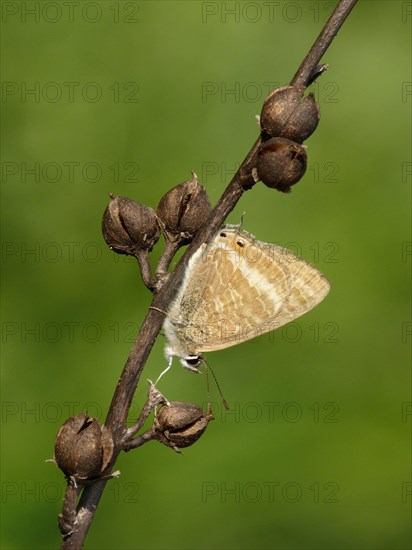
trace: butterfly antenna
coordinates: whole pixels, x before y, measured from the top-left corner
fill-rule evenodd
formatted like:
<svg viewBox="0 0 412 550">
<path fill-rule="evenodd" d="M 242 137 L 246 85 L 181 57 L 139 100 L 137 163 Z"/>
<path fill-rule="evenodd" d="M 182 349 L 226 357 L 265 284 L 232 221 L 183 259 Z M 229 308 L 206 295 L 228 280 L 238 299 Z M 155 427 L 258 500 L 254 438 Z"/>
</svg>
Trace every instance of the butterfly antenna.
<svg viewBox="0 0 412 550">
<path fill-rule="evenodd" d="M 217 388 L 222 399 L 223 406 L 228 410 L 229 406 L 223 395 L 222 391 L 219 384 L 214 372 L 210 365 L 202 358 L 202 362 L 203 362 L 206 368 L 207 380 L 208 402 L 209 404 L 209 412 L 211 412 L 210 407 L 210 388 L 208 376 L 209 369 L 211 373 L 215 382 Z"/>
<path fill-rule="evenodd" d="M 204 361 L 203 361 L 205 365 L 206 371 L 206 377 L 207 391 L 208 409 L 208 413 L 211 414 L 212 414 L 211 404 L 210 395 L 210 389 L 209 372 L 209 368 L 208 364 Z"/>
</svg>

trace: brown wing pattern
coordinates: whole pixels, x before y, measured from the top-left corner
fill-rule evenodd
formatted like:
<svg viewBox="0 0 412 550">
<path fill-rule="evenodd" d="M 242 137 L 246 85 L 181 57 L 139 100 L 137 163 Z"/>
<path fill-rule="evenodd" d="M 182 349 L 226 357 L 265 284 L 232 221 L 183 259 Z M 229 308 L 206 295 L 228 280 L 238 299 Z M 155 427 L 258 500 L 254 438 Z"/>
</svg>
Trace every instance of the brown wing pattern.
<svg viewBox="0 0 412 550">
<path fill-rule="evenodd" d="M 182 291 L 179 301 L 171 314 L 178 315 L 180 325 L 177 329 L 179 340 L 185 343 L 189 353 L 199 353 L 227 348 L 279 327 L 295 319 L 311 309 L 325 297 L 329 290 L 329 284 L 325 277 L 314 267 L 285 249 L 256 241 L 250 234 L 239 230 L 237 226 L 229 226 L 223 228 L 209 245 L 205 246 L 191 267 L 190 277 Z"/>
</svg>

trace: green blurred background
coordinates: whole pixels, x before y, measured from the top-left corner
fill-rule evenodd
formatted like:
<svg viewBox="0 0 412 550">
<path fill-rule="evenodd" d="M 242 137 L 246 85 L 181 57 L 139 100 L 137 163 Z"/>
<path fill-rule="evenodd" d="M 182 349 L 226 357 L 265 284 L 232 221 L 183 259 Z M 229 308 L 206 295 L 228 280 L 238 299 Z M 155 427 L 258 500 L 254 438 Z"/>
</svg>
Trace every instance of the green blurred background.
<svg viewBox="0 0 412 550">
<path fill-rule="evenodd" d="M 237 223 L 246 211 L 244 227 L 262 240 L 284 244 L 318 266 L 332 282 L 332 292 L 320 306 L 279 333 L 208 356 L 232 410 L 222 412 L 216 390 L 213 395 L 216 419 L 198 443 L 180 456 L 154 442 L 118 459 L 121 478 L 108 484 L 85 545 L 91 549 L 404 549 L 410 547 L 411 476 L 410 471 L 411 396 L 410 391 L 410 163 L 410 27 L 409 2 L 359 2 L 325 57 L 331 67 L 314 88 L 321 107 L 321 125 L 307 143 L 309 163 L 307 174 L 288 196 L 259 185 L 245 195 L 228 221 Z M 289 82 L 335 2 L 99 2 L 2 2 L 2 227 L 3 231 L 2 362 L 2 549 L 52 549 L 60 545 L 56 523 L 64 492 L 64 479 L 50 459 L 57 430 L 67 417 L 85 410 L 103 420 L 123 365 L 151 299 L 133 261 L 115 256 L 104 244 L 99 226 L 110 191 L 155 207 L 161 196 L 196 170 L 215 203 L 258 134 L 255 118 L 269 89 Z M 205 377 L 192 375 L 176 364 L 159 386 L 169 399 L 206 402 Z M 133 418 L 145 399 L 145 378 L 155 378 L 164 367 L 163 338 L 159 337 L 134 400 Z M 159 256 L 161 241 L 153 253 L 153 261 Z"/>
</svg>

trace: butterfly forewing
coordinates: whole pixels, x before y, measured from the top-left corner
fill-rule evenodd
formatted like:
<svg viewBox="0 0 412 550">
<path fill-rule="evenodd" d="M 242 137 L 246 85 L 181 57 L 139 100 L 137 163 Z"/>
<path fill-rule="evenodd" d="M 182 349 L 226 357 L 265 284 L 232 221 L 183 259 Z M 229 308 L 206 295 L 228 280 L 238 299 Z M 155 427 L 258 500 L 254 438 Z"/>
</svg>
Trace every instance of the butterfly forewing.
<svg viewBox="0 0 412 550">
<path fill-rule="evenodd" d="M 282 326 L 313 308 L 328 292 L 330 285 L 317 269 L 285 249 L 256 241 L 247 232 L 225 227 L 209 245 L 205 245 L 193 260 L 190 270 L 190 275 L 185 284 L 173 313 L 179 315 L 180 326 L 177 328 L 179 340 L 185 343 L 188 351 L 195 354 L 226 348 Z"/>
<path fill-rule="evenodd" d="M 328 293 L 330 286 L 326 278 L 313 266 L 286 249 L 257 241 L 251 235 L 235 226 L 225 226 L 210 244 L 202 246 L 191 259 L 187 275 L 169 313 L 177 322 L 168 324 L 167 337 L 176 336 L 180 347 L 190 354 L 195 354 L 227 348 L 282 326 L 307 312 L 317 305 Z"/>
</svg>

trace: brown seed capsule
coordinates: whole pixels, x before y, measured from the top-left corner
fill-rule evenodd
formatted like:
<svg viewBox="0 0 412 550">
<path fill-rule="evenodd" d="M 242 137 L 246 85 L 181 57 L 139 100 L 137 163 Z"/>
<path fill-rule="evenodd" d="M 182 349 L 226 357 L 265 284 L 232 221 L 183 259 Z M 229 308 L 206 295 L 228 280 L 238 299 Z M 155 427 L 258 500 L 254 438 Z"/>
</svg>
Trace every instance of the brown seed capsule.
<svg viewBox="0 0 412 550">
<path fill-rule="evenodd" d="M 207 426 L 209 421 L 213 419 L 212 414 L 204 412 L 201 408 L 194 404 L 190 403 L 173 401 L 169 406 L 163 406 L 156 418 L 155 424 L 155 428 L 158 440 L 176 450 L 190 446 L 196 442 L 204 432 Z"/>
<path fill-rule="evenodd" d="M 181 240 L 183 245 L 190 242 L 195 234 L 206 221 L 211 211 L 211 206 L 205 188 L 200 184 L 196 174 L 192 172 L 194 178 L 178 185 L 165 194 L 160 201 L 157 208 L 157 215 L 163 224 L 165 237 L 171 241 Z"/>
<path fill-rule="evenodd" d="M 304 89 L 291 86 L 276 89 L 270 93 L 264 103 L 260 117 L 260 122 L 263 138 L 274 137 L 283 137 L 301 143 L 313 133 L 319 123 L 320 115 L 319 107 L 315 100 L 314 95 L 311 93 L 304 97 L 303 94 Z"/>
<path fill-rule="evenodd" d="M 111 195 L 111 200 L 104 213 L 102 224 L 102 231 L 104 239 L 111 249 L 118 253 L 125 254 L 135 255 L 137 249 L 144 250 L 151 250 L 158 240 L 160 236 L 160 227 L 155 212 L 150 208 L 124 197 Z"/>
<path fill-rule="evenodd" d="M 79 480 L 85 480 L 95 478 L 102 474 L 110 462 L 113 452 L 113 441 L 110 433 L 105 427 L 100 425 L 97 419 L 88 416 L 87 413 L 82 413 L 72 417 L 67 420 L 60 429 L 55 442 L 55 461 L 59 468 L 68 476 L 72 476 Z"/>
<path fill-rule="evenodd" d="M 267 186 L 283 192 L 289 192 L 291 186 L 297 182 L 304 174 L 306 170 L 307 160 L 307 156 L 304 147 L 290 140 L 283 138 L 272 138 L 262 144 L 258 152 L 257 167 L 258 178 Z"/>
</svg>

